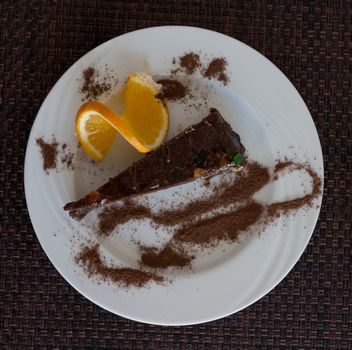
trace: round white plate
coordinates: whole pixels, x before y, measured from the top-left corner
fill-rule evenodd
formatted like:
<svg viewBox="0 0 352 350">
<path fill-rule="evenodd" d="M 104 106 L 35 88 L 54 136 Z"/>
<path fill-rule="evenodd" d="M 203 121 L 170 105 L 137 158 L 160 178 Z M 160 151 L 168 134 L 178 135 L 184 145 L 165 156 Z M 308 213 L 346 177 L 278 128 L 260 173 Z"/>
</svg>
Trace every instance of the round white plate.
<svg viewBox="0 0 352 350">
<path fill-rule="evenodd" d="M 100 70 L 104 70 L 106 65 L 115 71 L 119 81 L 119 89 L 130 72 L 144 71 L 154 76 L 169 76 L 172 58 L 177 57 L 188 51 L 199 52 L 203 62 L 208 62 L 212 57 L 226 56 L 231 82 L 225 87 L 219 82 L 202 78 L 200 74 L 179 77 L 189 85 L 200 88 L 194 93 L 208 97 L 208 108 L 202 104 L 199 110 L 191 108 L 185 104 L 169 103 L 171 121 L 169 139 L 183 128 L 205 117 L 209 106 L 217 107 L 222 115 L 240 135 L 250 157 L 272 166 L 275 159 L 285 156 L 299 162 L 308 161 L 323 179 L 323 163 L 320 143 L 312 118 L 301 97 L 287 78 L 268 60 L 256 51 L 237 40 L 215 32 L 197 28 L 168 26 L 151 28 L 132 32 L 113 39 L 92 50 L 74 64 L 59 80 L 48 95 L 36 117 L 28 143 L 25 162 L 25 192 L 29 213 L 36 233 L 45 252 L 60 274 L 77 290 L 91 301 L 114 313 L 131 319 L 154 324 L 171 325 L 183 325 L 199 323 L 217 319 L 236 312 L 250 305 L 274 288 L 289 272 L 302 254 L 311 236 L 318 218 L 321 196 L 316 200 L 316 206 L 309 210 L 299 210 L 296 215 L 278 221 L 259 236 L 255 234 L 247 235 L 243 241 L 226 248 L 225 253 L 218 249 L 208 256 L 196 260 L 192 271 L 175 272 L 171 269 L 164 272 L 165 276 L 173 280 L 172 284 L 160 285 L 152 283 L 146 288 L 128 290 L 106 283 L 99 283 L 93 278 L 89 278 L 72 262 L 81 238 L 87 237 L 87 230 L 80 224 L 73 222 L 62 208 L 65 203 L 76 200 L 114 175 L 140 157 L 123 139 L 118 137 L 106 161 L 99 165 L 94 165 L 82 154 L 76 155 L 74 171 L 63 169 L 46 174 L 42 168 L 42 159 L 35 139 L 42 136 L 49 142 L 53 134 L 60 143 L 67 143 L 75 149 L 74 122 L 75 114 L 82 101 L 78 92 L 82 70 L 93 64 Z M 128 233 L 120 236 L 116 235 L 101 244 L 100 252 L 114 257 L 120 263 L 136 264 L 136 253 L 128 241 Z M 263 195 L 268 199 L 285 198 L 299 195 L 299 178 L 274 183 Z M 146 243 L 154 243 L 154 232 L 147 225 L 142 226 L 140 234 Z"/>
</svg>

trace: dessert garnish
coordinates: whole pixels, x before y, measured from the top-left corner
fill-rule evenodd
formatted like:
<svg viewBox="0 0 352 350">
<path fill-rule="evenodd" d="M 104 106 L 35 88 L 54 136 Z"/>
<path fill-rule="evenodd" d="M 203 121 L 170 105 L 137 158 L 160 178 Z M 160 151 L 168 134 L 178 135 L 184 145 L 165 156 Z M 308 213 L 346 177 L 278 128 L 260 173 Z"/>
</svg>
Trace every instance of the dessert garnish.
<svg viewBox="0 0 352 350">
<path fill-rule="evenodd" d="M 228 62 L 225 57 L 216 57 L 212 58 L 210 62 L 207 63 L 202 61 L 199 53 L 191 52 L 187 52 L 177 58 L 174 57 L 172 61 L 173 67 L 171 70 L 171 74 L 174 75 L 180 72 L 189 75 L 187 76 L 194 74 L 198 69 L 204 78 L 217 80 L 225 85 L 229 83 L 230 79 L 227 70 Z"/>
<path fill-rule="evenodd" d="M 229 82 L 229 78 L 226 72 L 227 62 L 226 58 L 222 57 L 217 57 L 219 58 L 214 58 L 204 70 L 202 73 L 203 76 L 209 79 L 215 79 L 221 82 L 225 85 Z"/>
<path fill-rule="evenodd" d="M 84 247 L 75 259 L 76 263 L 82 267 L 89 277 L 98 276 L 105 281 L 110 281 L 122 287 L 142 287 L 152 281 L 159 283 L 163 282 L 164 278 L 163 277 L 151 272 L 143 271 L 139 269 L 123 267 L 108 267 L 101 258 L 99 252 L 99 245 L 95 245 L 91 247 Z"/>
<path fill-rule="evenodd" d="M 200 57 L 199 54 L 192 52 L 188 52 L 179 58 L 181 68 L 184 69 L 187 74 L 191 74 L 195 72 L 201 65 L 200 61 Z"/>
<path fill-rule="evenodd" d="M 102 72 L 92 65 L 82 71 L 81 85 L 79 91 L 82 96 L 82 101 L 87 100 L 96 100 L 103 95 L 107 93 L 117 84 L 117 80 L 112 71 L 108 70 L 108 66 L 105 66 L 105 72 Z"/>
<path fill-rule="evenodd" d="M 165 100 L 175 101 L 185 99 L 185 98 L 189 92 L 188 88 L 186 87 L 180 82 L 174 79 L 160 79 L 162 80 L 158 80 L 158 83 L 162 85 L 162 88 L 160 93 L 159 96 Z"/>
<path fill-rule="evenodd" d="M 124 92 L 124 110 L 122 114 L 118 115 L 112 110 L 102 103 L 94 101 L 83 104 L 77 113 L 76 122 L 76 132 L 79 142 L 86 153 L 95 160 L 99 161 L 103 159 L 109 150 L 114 139 L 116 131 L 121 133 L 124 138 L 140 152 L 146 153 L 159 147 L 167 136 L 169 121 L 169 117 L 167 108 L 163 101 L 156 97 L 160 92 L 161 85 L 156 83 L 151 77 L 143 73 L 135 73 L 129 75 Z"/>
<path fill-rule="evenodd" d="M 113 203 L 107 203 L 109 209 L 101 208 L 99 217 L 102 237 L 103 239 L 113 233 L 119 235 L 119 226 L 137 218 L 152 220 L 155 226 L 171 227 L 173 233 L 163 245 L 151 246 L 138 245 L 139 255 L 139 266 L 132 269 L 122 267 L 111 268 L 105 265 L 99 254 L 97 245 L 83 248 L 75 260 L 85 269 L 89 276 L 101 280 L 109 280 L 121 286 L 134 287 L 142 287 L 149 282 L 163 283 L 169 274 L 163 275 L 162 271 L 166 269 L 188 269 L 192 267 L 192 263 L 199 255 L 203 255 L 204 249 L 212 249 L 222 242 L 232 243 L 239 240 L 241 234 L 250 232 L 260 234 L 279 217 L 294 214 L 301 208 L 310 209 L 321 192 L 321 180 L 315 171 L 307 164 L 299 164 L 292 161 L 283 161 L 276 163 L 273 168 L 266 167 L 250 160 L 246 160 L 247 164 L 243 171 L 235 175 L 233 183 L 225 183 L 220 188 L 216 188 L 210 197 L 192 200 L 188 204 L 161 212 L 152 212 L 146 207 L 132 203 L 128 198 L 120 208 Z M 289 173 L 298 170 L 306 173 L 311 177 L 312 187 L 311 191 L 300 197 L 282 202 L 270 203 L 259 202 L 253 197 L 256 192 L 285 173 Z M 209 250 L 205 251 L 207 255 Z"/>
<path fill-rule="evenodd" d="M 68 170 L 73 170 L 74 168 L 73 159 L 74 161 L 74 154 L 69 144 L 67 143 L 60 144 L 58 140 L 53 136 L 50 138 L 38 137 L 36 140 L 36 144 L 39 146 L 42 160 L 42 167 L 45 173 L 49 175 L 49 171 L 55 170 L 56 171 L 65 169 Z"/>
<path fill-rule="evenodd" d="M 243 163 L 244 159 L 244 158 L 243 154 L 239 153 L 235 154 L 232 158 L 232 160 L 231 160 L 234 165 L 239 166 Z"/>
<path fill-rule="evenodd" d="M 51 169 L 55 169 L 57 164 L 58 147 L 58 143 L 54 138 L 50 143 L 45 141 L 42 137 L 36 139 L 36 143 L 40 148 L 43 161 L 43 170 L 46 172 Z"/>
</svg>

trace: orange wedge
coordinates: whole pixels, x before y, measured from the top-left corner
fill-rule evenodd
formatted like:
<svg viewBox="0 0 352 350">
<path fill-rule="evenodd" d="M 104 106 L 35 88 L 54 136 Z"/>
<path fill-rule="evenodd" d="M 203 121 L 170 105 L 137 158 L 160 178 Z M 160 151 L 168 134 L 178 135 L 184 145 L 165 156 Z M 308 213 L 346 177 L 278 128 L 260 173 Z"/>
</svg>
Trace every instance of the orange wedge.
<svg viewBox="0 0 352 350">
<path fill-rule="evenodd" d="M 142 73 L 136 73 L 130 75 L 125 88 L 124 95 L 124 113 L 119 116 L 103 104 L 98 102 L 88 102 L 82 105 L 77 113 L 76 120 L 76 134 L 82 147 L 90 157 L 96 160 L 102 160 L 110 148 L 115 136 L 117 130 L 125 139 L 140 152 L 145 153 L 155 149 L 160 146 L 165 139 L 167 135 L 169 123 L 169 115 L 166 106 L 155 96 L 159 93 L 161 86 L 155 82 L 152 78 Z"/>
</svg>

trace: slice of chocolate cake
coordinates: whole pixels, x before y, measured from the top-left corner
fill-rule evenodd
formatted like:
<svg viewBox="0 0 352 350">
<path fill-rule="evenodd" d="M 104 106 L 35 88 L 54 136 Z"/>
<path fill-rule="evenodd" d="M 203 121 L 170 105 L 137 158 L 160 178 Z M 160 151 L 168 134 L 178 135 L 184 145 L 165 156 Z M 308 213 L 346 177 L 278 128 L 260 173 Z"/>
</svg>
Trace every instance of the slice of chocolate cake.
<svg viewBox="0 0 352 350">
<path fill-rule="evenodd" d="M 192 180 L 203 174 L 208 173 L 230 163 L 234 156 L 246 152 L 240 141 L 240 137 L 231 128 L 216 109 L 212 108 L 209 115 L 199 123 L 188 128 L 181 133 L 130 166 L 115 177 L 111 178 L 108 182 L 96 190 L 91 192 L 76 202 L 72 202 L 65 205 L 64 209 L 69 212 L 70 216 L 77 219 L 81 219 L 92 209 L 97 206 L 104 200 L 116 200 L 134 194 L 143 193 L 168 187 Z"/>
</svg>

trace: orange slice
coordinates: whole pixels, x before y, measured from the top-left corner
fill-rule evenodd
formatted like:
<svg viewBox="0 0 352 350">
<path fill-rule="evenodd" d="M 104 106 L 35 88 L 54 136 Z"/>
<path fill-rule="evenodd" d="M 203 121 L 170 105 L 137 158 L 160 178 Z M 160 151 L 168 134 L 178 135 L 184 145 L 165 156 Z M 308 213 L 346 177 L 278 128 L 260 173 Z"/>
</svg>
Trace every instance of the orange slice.
<svg viewBox="0 0 352 350">
<path fill-rule="evenodd" d="M 129 124 L 135 136 L 144 146 L 150 150 L 158 148 L 163 142 L 167 135 L 169 124 L 169 115 L 166 105 L 159 99 L 155 97 L 160 91 L 161 85 L 156 83 L 151 77 L 143 73 L 134 73 L 129 76 L 124 93 L 124 111 L 122 116 Z"/>
<path fill-rule="evenodd" d="M 120 116 L 115 113 L 103 104 L 98 102 L 88 102 L 82 105 L 77 113 L 76 122 L 76 133 L 80 143 L 87 154 L 96 160 L 102 160 L 110 148 L 115 136 L 116 131 L 120 132 L 125 139 L 140 152 L 145 153 L 155 149 L 160 146 L 165 139 L 167 135 L 169 123 L 169 116 L 167 108 L 160 99 L 154 97 L 159 93 L 161 86 L 155 82 L 152 78 L 142 73 L 136 73 L 130 75 L 125 88 L 124 95 L 124 113 Z"/>
<path fill-rule="evenodd" d="M 88 155 L 98 161 L 102 160 L 109 150 L 115 138 L 116 131 L 119 131 L 138 151 L 145 153 L 150 151 L 150 149 L 146 148 L 135 136 L 128 123 L 103 104 L 98 102 L 87 102 L 81 106 L 77 113 L 76 122 L 76 134 L 81 145 Z"/>
</svg>

